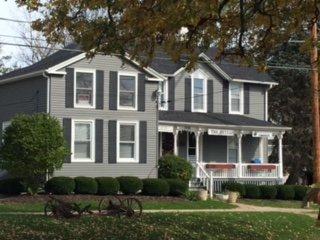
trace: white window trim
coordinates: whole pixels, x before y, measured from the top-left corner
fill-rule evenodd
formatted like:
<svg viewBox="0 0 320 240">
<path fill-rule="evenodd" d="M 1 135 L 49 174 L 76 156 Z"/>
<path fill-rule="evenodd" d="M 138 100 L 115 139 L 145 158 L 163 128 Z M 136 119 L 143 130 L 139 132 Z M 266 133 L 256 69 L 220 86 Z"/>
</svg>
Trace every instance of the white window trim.
<svg viewBox="0 0 320 240">
<path fill-rule="evenodd" d="M 117 88 L 117 109 L 122 110 L 132 110 L 136 111 L 138 108 L 138 73 L 134 72 L 132 72 L 120 71 L 119 73 L 118 71 Z M 120 77 L 121 75 L 130 76 L 134 76 L 135 78 L 135 107 L 121 106 L 120 103 Z"/>
<path fill-rule="evenodd" d="M 89 109 L 96 108 L 96 70 L 94 69 L 76 68 L 74 70 L 74 107 L 77 108 L 85 108 Z M 76 76 L 78 72 L 83 73 L 92 73 L 93 75 L 93 86 L 92 101 L 92 105 L 89 105 L 77 104 L 76 100 L 77 94 L 77 89 L 76 80 L 77 82 Z"/>
<path fill-rule="evenodd" d="M 232 114 L 244 114 L 244 88 L 243 83 L 234 83 L 230 82 L 229 85 L 229 113 Z M 231 104 L 232 106 L 231 99 L 231 89 L 233 84 L 240 86 L 240 106 L 239 110 L 241 111 L 232 111 L 232 109 Z"/>
<path fill-rule="evenodd" d="M 95 122 L 94 120 L 78 119 L 72 119 L 71 146 L 71 153 L 72 151 L 71 158 L 71 162 L 95 162 Z M 75 140 L 75 124 L 77 123 L 90 123 L 91 127 L 90 128 L 91 141 L 90 146 L 91 147 L 90 158 L 75 158 L 74 152 Z"/>
<path fill-rule="evenodd" d="M 159 110 L 166 110 L 164 111 L 168 110 L 168 91 L 169 91 L 168 87 L 169 83 L 168 85 L 168 80 L 165 80 L 159 83 L 159 90 L 161 94 L 164 94 L 164 102 L 165 100 L 164 106 L 161 106 L 161 102 L 159 104 Z M 160 85 L 163 84 L 164 84 L 164 93 L 161 92 L 160 89 L 161 91 Z M 161 101 L 161 96 L 159 97 L 159 101 Z"/>
<path fill-rule="evenodd" d="M 197 70 L 191 74 L 191 111 L 194 112 L 207 112 L 207 82 L 208 78 L 206 74 L 202 71 L 201 70 Z M 204 83 L 203 103 L 203 109 L 194 109 L 194 98 L 195 100 L 194 93 L 194 78 L 202 78 Z"/>
<path fill-rule="evenodd" d="M 117 163 L 139 163 L 139 122 L 137 121 L 117 121 L 117 138 L 116 136 L 117 142 Z M 135 127 L 135 154 L 134 158 L 120 158 L 120 126 L 123 125 L 134 125 Z"/>
</svg>

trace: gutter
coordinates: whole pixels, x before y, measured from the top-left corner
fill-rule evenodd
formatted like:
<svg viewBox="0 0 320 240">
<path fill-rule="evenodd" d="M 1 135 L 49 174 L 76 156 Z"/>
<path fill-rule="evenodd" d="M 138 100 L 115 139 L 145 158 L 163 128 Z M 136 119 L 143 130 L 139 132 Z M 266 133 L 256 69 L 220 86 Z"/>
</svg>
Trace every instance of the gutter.
<svg viewBox="0 0 320 240">
<path fill-rule="evenodd" d="M 39 76 L 43 75 L 44 71 L 45 70 L 41 70 L 39 71 L 38 71 L 26 74 L 20 75 L 14 77 L 8 78 L 6 78 L 2 80 L 0 80 L 0 85 L 5 84 L 9 82 L 13 82 L 21 80 L 26 78 L 30 78 L 35 76 Z"/>
</svg>

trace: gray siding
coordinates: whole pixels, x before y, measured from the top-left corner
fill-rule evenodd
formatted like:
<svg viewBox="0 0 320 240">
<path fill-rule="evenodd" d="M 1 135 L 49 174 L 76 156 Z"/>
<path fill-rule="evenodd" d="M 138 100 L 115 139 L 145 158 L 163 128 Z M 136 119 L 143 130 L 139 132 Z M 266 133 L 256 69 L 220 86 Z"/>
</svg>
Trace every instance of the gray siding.
<svg viewBox="0 0 320 240">
<path fill-rule="evenodd" d="M 121 61 L 118 57 L 105 56 L 99 55 L 91 60 L 84 59 L 67 67 L 76 68 L 87 68 L 100 70 L 104 70 L 104 109 L 91 109 L 65 108 L 65 81 L 64 77 L 52 77 L 51 86 L 51 114 L 61 119 L 65 118 L 82 119 L 103 119 L 104 126 L 103 131 L 103 163 L 74 163 L 64 164 L 62 169 L 55 172 L 55 176 L 89 176 L 93 177 L 100 176 L 114 176 L 129 175 L 143 178 L 148 177 L 157 177 L 157 171 L 156 167 L 157 157 L 157 141 L 156 112 L 155 103 L 152 99 L 152 94 L 158 87 L 158 82 L 146 82 L 145 101 L 145 112 L 120 110 L 109 110 L 109 71 L 129 71 L 140 72 L 137 68 Z M 108 122 L 112 120 L 131 120 L 146 121 L 147 129 L 147 164 L 131 163 L 124 163 L 108 164 Z"/>
<path fill-rule="evenodd" d="M 262 120 L 265 120 L 265 95 L 266 87 L 263 85 L 254 84 L 250 84 L 249 87 L 249 100 L 250 98 L 249 107 L 249 112 L 248 116 L 254 118 Z"/>
<path fill-rule="evenodd" d="M 8 121 L 18 114 L 33 114 L 37 112 L 46 112 L 47 92 L 47 79 L 42 76 L 35 77 L 26 79 L 6 84 L 0 85 L 0 122 Z"/>
</svg>

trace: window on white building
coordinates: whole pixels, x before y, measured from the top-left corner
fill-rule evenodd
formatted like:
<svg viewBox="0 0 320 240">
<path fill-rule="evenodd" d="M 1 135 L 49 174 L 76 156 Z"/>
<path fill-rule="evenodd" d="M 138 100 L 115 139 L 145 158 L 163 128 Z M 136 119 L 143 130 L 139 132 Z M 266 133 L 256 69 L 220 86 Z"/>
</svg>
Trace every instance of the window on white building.
<svg viewBox="0 0 320 240">
<path fill-rule="evenodd" d="M 191 74 L 192 84 L 192 111 L 195 112 L 206 112 L 207 106 L 206 108 L 207 100 L 206 102 L 207 96 L 206 97 L 207 91 L 207 79 L 205 75 L 199 70 Z"/>
</svg>

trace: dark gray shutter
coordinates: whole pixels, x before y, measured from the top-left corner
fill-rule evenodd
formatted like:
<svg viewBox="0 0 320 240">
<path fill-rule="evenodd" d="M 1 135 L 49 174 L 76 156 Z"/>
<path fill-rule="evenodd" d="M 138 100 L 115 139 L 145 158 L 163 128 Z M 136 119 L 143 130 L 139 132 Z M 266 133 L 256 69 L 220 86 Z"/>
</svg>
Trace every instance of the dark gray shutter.
<svg viewBox="0 0 320 240">
<path fill-rule="evenodd" d="M 117 121 L 113 120 L 110 120 L 108 123 L 108 163 L 114 164 L 115 162 L 116 164 L 117 154 Z"/>
<path fill-rule="evenodd" d="M 223 105 L 222 107 L 223 113 L 229 113 L 229 82 L 225 80 L 223 82 Z"/>
<path fill-rule="evenodd" d="M 145 121 L 140 121 L 139 139 L 139 163 L 146 163 L 147 161 L 147 122 Z"/>
<path fill-rule="evenodd" d="M 168 110 L 173 111 L 174 111 L 175 105 L 175 78 L 173 77 L 168 77 L 168 99 L 169 101 L 168 106 Z"/>
<path fill-rule="evenodd" d="M 250 85 L 246 83 L 244 83 L 244 114 L 249 114 L 250 112 L 250 106 L 249 108 L 250 100 Z"/>
<path fill-rule="evenodd" d="M 117 110 L 117 103 L 118 83 L 117 85 L 118 77 L 118 73 L 115 71 L 110 71 L 109 91 L 109 110 Z"/>
<path fill-rule="evenodd" d="M 213 80 L 207 80 L 207 111 L 208 113 L 212 113 L 213 111 L 213 96 L 214 98 L 213 93 Z"/>
<path fill-rule="evenodd" d="M 73 68 L 66 68 L 65 83 L 65 107 L 68 108 L 73 108 L 74 106 L 74 70 Z"/>
<path fill-rule="evenodd" d="M 140 74 L 139 72 L 138 77 L 138 111 L 145 111 L 145 90 L 146 78 L 145 74 Z"/>
<path fill-rule="evenodd" d="M 69 118 L 63 118 L 63 125 L 64 137 L 66 141 L 67 145 L 67 146 L 71 153 L 71 137 L 72 131 L 71 132 L 72 125 L 71 127 L 72 122 L 71 124 L 71 119 Z M 71 155 L 69 155 L 69 156 L 65 158 L 65 163 L 71 163 Z"/>
<path fill-rule="evenodd" d="M 103 120 L 101 119 L 96 119 L 95 124 L 95 162 L 98 163 L 102 163 L 103 161 Z"/>
<path fill-rule="evenodd" d="M 96 73 L 96 109 L 103 109 L 104 107 L 104 71 L 100 70 L 97 70 Z"/>
<path fill-rule="evenodd" d="M 192 101 L 191 96 L 191 78 L 186 78 L 185 81 L 185 111 L 187 112 L 191 112 L 191 99 Z"/>
</svg>

